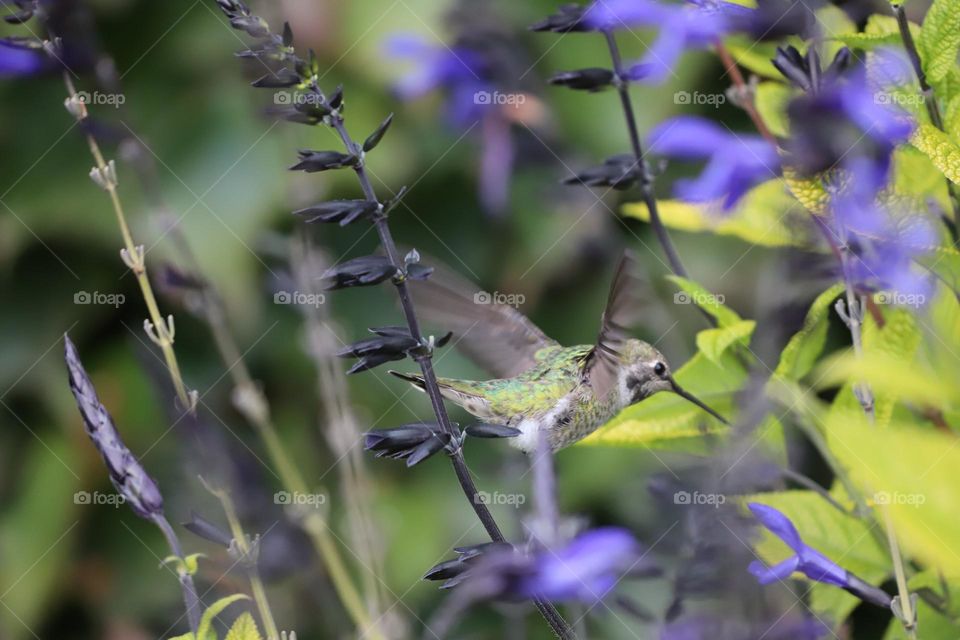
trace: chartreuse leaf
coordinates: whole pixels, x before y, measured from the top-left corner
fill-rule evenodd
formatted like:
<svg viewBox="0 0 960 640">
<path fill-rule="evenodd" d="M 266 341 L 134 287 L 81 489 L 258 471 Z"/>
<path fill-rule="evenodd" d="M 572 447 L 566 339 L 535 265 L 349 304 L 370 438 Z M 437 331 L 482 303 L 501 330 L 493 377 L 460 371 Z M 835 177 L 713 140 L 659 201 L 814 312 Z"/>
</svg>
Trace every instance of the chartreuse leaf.
<svg viewBox="0 0 960 640">
<path fill-rule="evenodd" d="M 167 565 L 172 565 L 176 568 L 178 572 L 186 573 L 190 575 L 194 575 L 198 572 L 199 559 L 206 555 L 201 553 L 195 553 L 181 558 L 174 555 L 169 555 L 163 559 L 162 564 Z"/>
<path fill-rule="evenodd" d="M 243 612 L 234 622 L 227 634 L 224 640 L 263 640 L 253 617 L 249 612 Z"/>
<path fill-rule="evenodd" d="M 607 424 L 582 441 L 586 445 L 598 445 L 668 447 L 678 439 L 695 437 L 721 430 L 723 425 L 690 402 L 672 393 L 661 392 L 627 408 Z M 734 407 L 733 396 L 746 380 L 747 374 L 734 356 L 727 351 L 717 364 L 699 352 L 673 374 L 678 383 L 724 416 L 729 418 Z"/>
<path fill-rule="evenodd" d="M 783 180 L 775 179 L 764 183 L 751 190 L 729 215 L 712 210 L 711 205 L 689 203 L 677 200 L 658 201 L 658 212 L 665 225 L 675 229 L 693 232 L 707 231 L 715 234 L 736 237 L 753 244 L 771 247 L 808 245 L 812 243 L 812 233 L 804 211 L 795 198 L 790 195 Z M 624 214 L 649 222 L 649 211 L 644 203 L 631 203 L 624 206 Z"/>
<path fill-rule="evenodd" d="M 755 100 L 755 105 L 760 115 L 772 133 L 776 136 L 785 137 L 789 135 L 788 119 L 786 111 L 787 105 L 793 94 L 791 87 L 779 82 L 762 82 L 756 87 Z"/>
<path fill-rule="evenodd" d="M 832 452 L 848 470 L 852 480 L 865 496 L 873 496 L 874 502 L 885 504 L 905 555 L 926 566 L 936 568 L 948 575 L 960 575 L 960 529 L 957 525 L 957 515 L 960 511 L 960 485 L 957 481 L 957 471 L 960 467 L 960 449 L 956 435 L 896 423 L 887 428 L 878 428 L 840 417 L 830 418 L 826 424 L 828 443 Z"/>
<path fill-rule="evenodd" d="M 822 293 L 815 299 L 807 313 L 802 329 L 792 337 L 782 352 L 774 375 L 791 380 L 799 380 L 809 373 L 824 348 L 828 327 L 830 309 L 833 302 L 844 290 L 844 285 L 838 282 Z"/>
<path fill-rule="evenodd" d="M 720 328 L 728 327 L 741 321 L 739 315 L 724 304 L 724 297 L 710 292 L 700 284 L 679 276 L 671 275 L 666 278 L 677 285 L 682 290 L 675 295 L 674 300 L 676 304 L 695 304 L 715 318 Z"/>
<path fill-rule="evenodd" d="M 910 138 L 910 143 L 926 155 L 943 175 L 953 182 L 960 184 L 960 147 L 949 136 L 932 125 L 924 123 L 917 128 Z M 960 11 L 957 18 L 960 19 Z"/>
<path fill-rule="evenodd" d="M 956 142 L 960 142 L 960 96 L 954 96 L 949 102 L 947 106 L 943 117 L 945 130 L 952 138 Z"/>
<path fill-rule="evenodd" d="M 757 494 L 744 498 L 744 502 L 759 502 L 780 510 L 794 523 L 804 542 L 823 553 L 831 560 L 869 582 L 878 584 L 893 570 L 888 555 L 871 534 L 868 523 L 851 515 L 844 514 L 828 503 L 823 497 L 812 491 L 785 491 L 781 492 Z M 814 612 L 820 617 L 827 618 L 836 626 L 842 623 L 860 601 L 841 589 L 830 585 L 813 584 L 811 603 Z M 794 553 L 778 538 L 764 529 L 763 536 L 756 547 L 756 552 L 765 563 L 776 564 Z"/>
<path fill-rule="evenodd" d="M 756 324 L 754 320 L 740 320 L 728 326 L 702 330 L 697 334 L 696 343 L 699 351 L 710 360 L 719 364 L 722 356 L 730 347 L 737 344 L 748 345 Z"/>
<path fill-rule="evenodd" d="M 874 14 L 868 20 L 862 32 L 836 35 L 831 35 L 831 39 L 835 39 L 850 47 L 867 50 L 882 46 L 902 46 L 901 39 L 896 17 Z M 909 23 L 911 32 L 915 40 L 919 39 L 921 29 L 916 23 Z"/>
<path fill-rule="evenodd" d="M 879 387 L 873 389 L 875 421 L 876 427 L 884 427 L 890 423 L 895 405 L 909 385 L 904 379 L 915 374 L 917 368 L 914 362 L 920 342 L 921 334 L 915 319 L 906 309 L 884 308 L 885 326 L 880 330 L 868 314 L 863 327 L 863 357 L 867 365 L 882 363 L 886 371 L 878 372 L 858 369 L 857 373 L 873 378 Z M 831 406 L 828 419 L 837 420 L 841 419 L 866 425 L 866 418 L 853 392 L 853 384 L 862 378 L 848 377 Z M 829 377 L 831 366 L 857 367 L 856 363 L 846 364 L 846 356 L 840 355 L 821 365 L 818 376 Z M 901 382 L 899 387 L 891 377 Z"/>
<path fill-rule="evenodd" d="M 783 179 L 790 192 L 801 204 L 808 211 L 819 216 L 826 212 L 829 201 L 829 196 L 819 179 L 802 177 L 792 169 L 784 168 Z"/>
<path fill-rule="evenodd" d="M 750 38 L 740 35 L 731 35 L 724 40 L 724 44 L 738 65 L 743 67 L 750 71 L 763 77 L 778 79 L 783 77 L 770 61 L 776 56 L 776 44 L 771 42 L 757 42 Z"/>
<path fill-rule="evenodd" d="M 922 29 L 917 44 L 922 59 L 924 71 L 932 82 L 938 82 L 944 78 L 950 70 L 956 66 L 958 50 L 960 50 L 960 3 L 956 0 L 934 0 L 927 12 L 922 25 Z"/>
<path fill-rule="evenodd" d="M 216 640 L 216 634 L 213 628 L 213 620 L 230 605 L 240 600 L 249 599 L 245 594 L 234 594 L 219 599 L 209 606 L 204 612 L 202 616 L 198 627 L 197 636 L 198 640 Z"/>
<path fill-rule="evenodd" d="M 921 265 L 940 278 L 945 285 L 951 288 L 956 292 L 960 292 L 960 252 L 954 246 L 941 246 L 932 249 L 929 253 L 916 258 L 917 263 Z"/>
</svg>

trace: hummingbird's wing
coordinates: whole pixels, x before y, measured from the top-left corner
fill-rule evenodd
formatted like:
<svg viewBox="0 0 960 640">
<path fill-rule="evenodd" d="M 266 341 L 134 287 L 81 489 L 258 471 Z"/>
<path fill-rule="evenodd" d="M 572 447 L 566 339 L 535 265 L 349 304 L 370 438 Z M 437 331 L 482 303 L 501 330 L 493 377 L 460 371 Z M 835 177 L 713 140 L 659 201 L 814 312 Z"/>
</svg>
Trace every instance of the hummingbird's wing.
<svg viewBox="0 0 960 640">
<path fill-rule="evenodd" d="M 496 378 L 511 378 L 537 365 L 535 354 L 544 347 L 557 346 L 557 342 L 548 337 L 531 321 L 513 306 L 497 303 L 486 293 L 467 280 L 429 262 L 435 269 L 428 279 L 408 281 L 418 312 L 439 329 L 454 332 L 453 343 L 466 355 Z"/>
<path fill-rule="evenodd" d="M 629 337 L 629 327 L 639 320 L 640 310 L 639 290 L 641 284 L 638 265 L 632 252 L 626 251 L 617 266 L 601 321 L 601 327 L 596 343 L 585 359 L 582 372 L 598 397 L 604 397 L 609 390 L 617 384 L 617 371 L 620 365 L 620 353 L 625 342 Z"/>
</svg>

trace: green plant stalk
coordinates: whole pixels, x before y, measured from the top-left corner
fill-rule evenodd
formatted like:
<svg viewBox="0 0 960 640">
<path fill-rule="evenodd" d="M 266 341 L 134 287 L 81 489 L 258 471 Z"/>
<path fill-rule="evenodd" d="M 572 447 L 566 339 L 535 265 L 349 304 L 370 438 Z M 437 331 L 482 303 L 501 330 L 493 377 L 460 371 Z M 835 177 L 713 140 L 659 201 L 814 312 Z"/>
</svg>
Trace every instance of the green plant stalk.
<svg viewBox="0 0 960 640">
<path fill-rule="evenodd" d="M 234 406 L 256 430 L 263 441 L 270 459 L 279 474 L 282 484 L 287 491 L 293 493 L 308 493 L 308 485 L 281 440 L 270 416 L 269 405 L 250 373 L 231 333 L 221 306 L 218 301 L 211 300 L 210 291 L 204 290 L 204 297 L 207 322 L 222 360 L 228 368 L 234 387 Z M 355 585 L 323 516 L 314 509 L 304 515 L 301 524 L 315 548 L 340 599 L 354 623 L 362 630 L 366 638 L 379 639 L 383 637 L 376 625 L 371 621 L 359 592 Z"/>
<path fill-rule="evenodd" d="M 280 640 L 280 635 L 266 595 L 266 591 L 258 570 L 255 559 L 251 554 L 252 549 L 244 532 L 233 502 L 226 490 L 207 488 L 220 501 L 238 552 L 244 560 L 244 566 L 250 582 L 254 600 L 267 635 L 267 640 Z"/>
<path fill-rule="evenodd" d="M 161 350 L 179 401 L 182 407 L 191 413 L 195 412 L 196 404 L 195 392 L 189 392 L 184 382 L 173 346 L 174 340 L 174 327 L 172 314 L 164 319 L 159 307 L 148 276 L 142 245 L 136 245 L 129 227 L 115 181 L 105 180 L 102 187 L 108 192 L 124 243 L 123 260 L 135 275 L 149 314 L 149 320 L 145 322 L 145 328 L 150 338 Z M 78 99 L 75 85 L 66 71 L 63 76 L 68 93 L 68 101 L 76 110 L 71 109 L 80 124 L 87 116 L 86 106 Z M 103 176 L 108 170 L 109 166 L 96 140 L 92 134 L 86 132 L 85 137 L 97 170 Z"/>
<path fill-rule="evenodd" d="M 202 613 L 202 606 L 191 575 L 187 570 L 184 560 L 184 556 L 180 542 L 169 522 L 161 512 L 160 514 L 154 515 L 151 519 L 162 532 L 173 554 L 181 561 L 177 569 L 178 578 L 180 583 L 189 623 L 193 634 L 197 633 Z"/>
</svg>

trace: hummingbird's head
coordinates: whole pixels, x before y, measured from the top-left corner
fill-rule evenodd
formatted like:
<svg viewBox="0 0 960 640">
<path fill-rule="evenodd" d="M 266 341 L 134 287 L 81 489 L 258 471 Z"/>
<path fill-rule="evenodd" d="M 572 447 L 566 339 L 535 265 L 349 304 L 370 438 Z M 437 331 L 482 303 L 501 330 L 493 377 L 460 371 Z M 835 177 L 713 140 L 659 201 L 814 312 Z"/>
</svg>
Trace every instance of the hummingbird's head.
<svg viewBox="0 0 960 640">
<path fill-rule="evenodd" d="M 668 391 L 673 389 L 671 370 L 664 356 L 653 346 L 640 340 L 628 339 L 621 351 L 620 391 L 622 406 L 627 406 L 638 402 L 660 391 Z"/>
<path fill-rule="evenodd" d="M 695 396 L 685 390 L 674 380 L 670 367 L 662 353 L 648 343 L 634 339 L 628 339 L 621 352 L 621 366 L 619 382 L 621 403 L 625 407 L 638 402 L 660 391 L 670 391 L 693 403 L 725 424 L 729 424 L 727 420 Z"/>
</svg>

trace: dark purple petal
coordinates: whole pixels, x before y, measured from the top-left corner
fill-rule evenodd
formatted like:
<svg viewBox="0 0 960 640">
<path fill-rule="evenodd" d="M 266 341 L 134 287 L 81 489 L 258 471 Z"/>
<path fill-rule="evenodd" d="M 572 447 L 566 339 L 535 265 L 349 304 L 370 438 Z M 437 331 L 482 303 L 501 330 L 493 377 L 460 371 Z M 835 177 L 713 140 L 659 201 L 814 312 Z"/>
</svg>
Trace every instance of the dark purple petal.
<svg viewBox="0 0 960 640">
<path fill-rule="evenodd" d="M 747 506 L 760 523 L 778 537 L 792 549 L 798 553 L 805 548 L 799 533 L 791 521 L 779 510 L 761 503 L 751 502 Z"/>
</svg>

